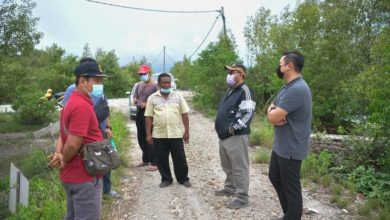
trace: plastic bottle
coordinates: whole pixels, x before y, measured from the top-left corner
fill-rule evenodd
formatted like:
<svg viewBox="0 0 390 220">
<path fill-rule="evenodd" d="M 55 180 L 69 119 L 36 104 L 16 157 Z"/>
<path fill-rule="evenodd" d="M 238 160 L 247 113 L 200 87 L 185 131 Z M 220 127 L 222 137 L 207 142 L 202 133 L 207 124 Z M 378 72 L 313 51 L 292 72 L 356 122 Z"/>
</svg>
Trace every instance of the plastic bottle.
<svg viewBox="0 0 390 220">
<path fill-rule="evenodd" d="M 117 151 L 116 145 L 113 138 L 110 139 L 110 140 L 112 147 L 114 151 Z"/>
</svg>

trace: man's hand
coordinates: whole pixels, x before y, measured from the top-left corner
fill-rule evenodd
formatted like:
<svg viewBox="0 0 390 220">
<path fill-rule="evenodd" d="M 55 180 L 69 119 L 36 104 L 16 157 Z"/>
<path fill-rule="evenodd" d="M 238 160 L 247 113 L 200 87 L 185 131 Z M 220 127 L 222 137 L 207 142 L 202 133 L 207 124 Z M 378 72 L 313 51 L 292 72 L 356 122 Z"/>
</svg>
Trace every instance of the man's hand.
<svg viewBox="0 0 390 220">
<path fill-rule="evenodd" d="M 153 143 L 153 139 L 151 135 L 147 135 L 146 138 L 147 143 L 150 145 L 154 144 Z"/>
<path fill-rule="evenodd" d="M 276 126 L 282 126 L 287 123 L 287 119 L 285 118 L 284 117 L 281 121 L 274 124 Z"/>
<path fill-rule="evenodd" d="M 55 152 L 53 155 L 49 156 L 49 166 L 55 168 L 63 168 L 65 164 L 63 160 L 63 155 L 60 153 Z"/>
<path fill-rule="evenodd" d="M 141 109 L 147 108 L 146 107 L 147 102 L 146 104 L 146 102 L 142 102 L 141 105 Z"/>
<path fill-rule="evenodd" d="M 113 133 L 111 129 L 110 128 L 106 128 L 105 131 L 107 135 L 108 140 L 109 139 L 113 137 Z"/>
<path fill-rule="evenodd" d="M 188 144 L 189 142 L 189 132 L 187 131 L 185 131 L 183 135 L 183 139 L 185 144 Z"/>
<path fill-rule="evenodd" d="M 59 153 L 55 152 L 55 153 L 51 155 L 47 158 L 49 159 L 49 164 L 47 164 L 51 167 L 55 168 L 59 168 L 61 164 L 60 160 Z"/>
</svg>

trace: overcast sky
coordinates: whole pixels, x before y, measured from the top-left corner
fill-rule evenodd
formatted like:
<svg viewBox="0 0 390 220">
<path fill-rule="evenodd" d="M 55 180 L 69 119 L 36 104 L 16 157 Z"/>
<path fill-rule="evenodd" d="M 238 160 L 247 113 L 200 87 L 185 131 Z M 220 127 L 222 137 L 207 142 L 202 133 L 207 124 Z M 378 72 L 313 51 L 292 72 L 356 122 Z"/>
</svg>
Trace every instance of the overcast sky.
<svg viewBox="0 0 390 220">
<path fill-rule="evenodd" d="M 143 56 L 147 57 L 148 62 L 153 63 L 154 71 L 161 71 L 162 67 L 163 56 L 157 57 L 162 50 L 163 46 L 166 46 L 166 60 L 168 64 L 182 59 L 184 55 L 190 56 L 200 44 L 218 15 L 218 13 L 194 14 L 176 14 L 151 12 L 127 9 L 98 4 L 83 0 L 35 0 L 37 6 L 33 12 L 34 16 L 39 17 L 38 29 L 44 33 L 44 37 L 37 47 L 41 49 L 56 43 L 66 50 L 67 54 L 81 56 L 84 44 L 89 43 L 93 55 L 98 47 L 106 51 L 114 50 L 122 66 L 134 59 L 138 60 Z M 241 59 L 246 60 L 246 49 L 243 31 L 248 17 L 253 15 L 262 6 L 271 10 L 273 14 L 279 14 L 281 10 L 289 4 L 293 8 L 297 0 L 174 0 L 96 0 L 102 2 L 140 8 L 181 11 L 218 10 L 224 7 L 227 28 L 231 30 L 235 37 Z M 198 53 L 208 45 L 211 41 L 215 41 L 223 26 L 222 19 L 218 19 L 217 23 Z"/>
</svg>

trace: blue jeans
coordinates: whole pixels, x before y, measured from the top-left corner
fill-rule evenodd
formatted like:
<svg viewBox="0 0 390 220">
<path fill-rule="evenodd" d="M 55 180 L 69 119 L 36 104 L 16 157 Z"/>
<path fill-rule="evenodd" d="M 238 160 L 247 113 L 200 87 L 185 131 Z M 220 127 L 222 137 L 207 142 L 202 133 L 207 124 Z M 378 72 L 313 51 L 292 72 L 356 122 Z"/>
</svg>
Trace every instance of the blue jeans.
<svg viewBox="0 0 390 220">
<path fill-rule="evenodd" d="M 111 191 L 111 180 L 110 182 L 111 171 L 107 173 L 103 176 L 103 193 L 105 194 L 109 194 Z"/>
</svg>

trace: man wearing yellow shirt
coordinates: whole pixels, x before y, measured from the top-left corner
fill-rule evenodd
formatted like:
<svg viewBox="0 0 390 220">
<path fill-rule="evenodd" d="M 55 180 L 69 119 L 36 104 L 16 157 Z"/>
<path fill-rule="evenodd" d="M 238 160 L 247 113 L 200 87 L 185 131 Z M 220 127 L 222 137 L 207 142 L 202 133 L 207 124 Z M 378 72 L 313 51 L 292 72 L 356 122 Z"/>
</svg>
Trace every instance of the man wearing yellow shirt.
<svg viewBox="0 0 390 220">
<path fill-rule="evenodd" d="M 180 93 L 171 90 L 171 78 L 169 74 L 163 73 L 158 76 L 158 83 L 160 90 L 150 96 L 147 101 L 145 113 L 146 137 L 147 142 L 154 145 L 158 169 L 161 175 L 161 182 L 159 186 L 162 188 L 171 185 L 173 180 L 169 165 L 169 153 L 171 153 L 174 167 L 174 171 L 176 179 L 178 182 L 186 187 L 191 187 L 188 176 L 188 169 L 183 141 L 188 144 L 189 140 L 189 120 L 188 116 L 189 108 L 183 97 Z M 182 123 L 184 126 L 184 133 L 183 130 Z"/>
</svg>

